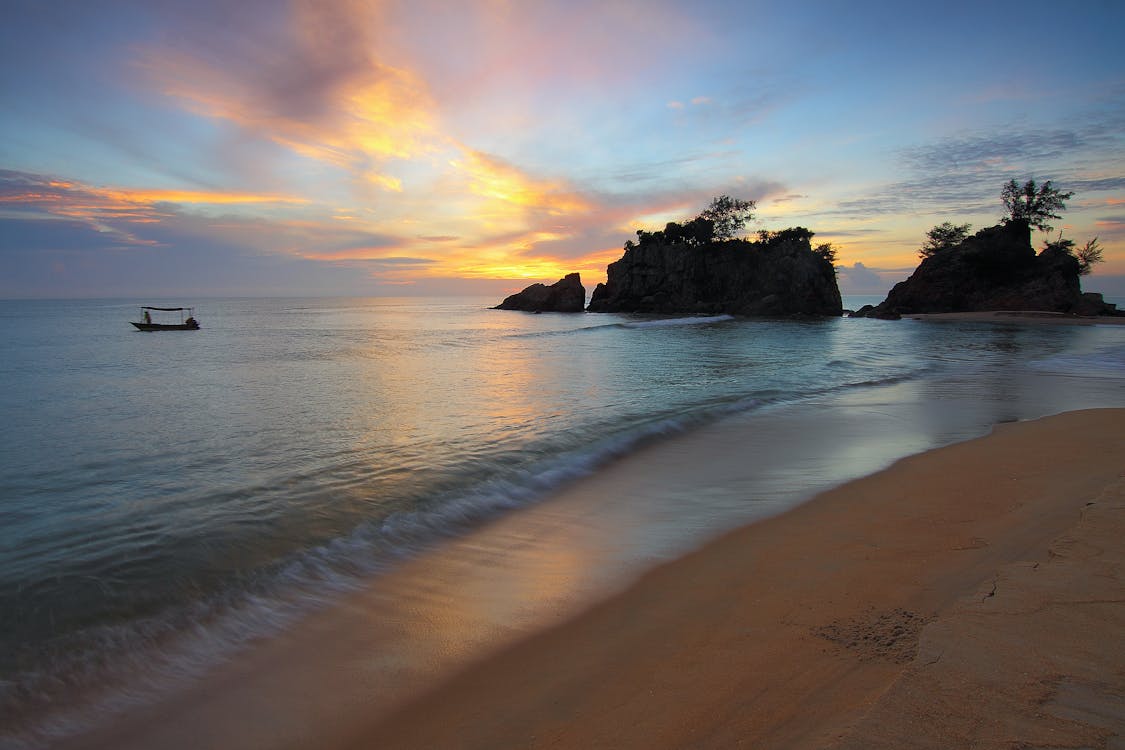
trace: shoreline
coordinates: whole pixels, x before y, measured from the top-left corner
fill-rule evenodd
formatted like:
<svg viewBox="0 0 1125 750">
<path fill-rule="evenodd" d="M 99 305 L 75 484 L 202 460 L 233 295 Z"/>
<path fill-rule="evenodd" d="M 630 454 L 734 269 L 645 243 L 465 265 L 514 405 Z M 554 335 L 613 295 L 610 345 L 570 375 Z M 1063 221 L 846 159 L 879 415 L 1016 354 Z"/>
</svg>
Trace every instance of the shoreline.
<svg viewBox="0 0 1125 750">
<path fill-rule="evenodd" d="M 902 315 L 904 318 L 927 321 L 975 321 L 1006 322 L 1034 324 L 1080 325 L 1084 326 L 1103 325 L 1125 325 L 1125 316 L 1081 316 L 1065 313 L 1042 311 L 975 311 L 969 312 L 935 313 L 914 313 Z"/>
<path fill-rule="evenodd" d="M 887 469 L 828 491 L 781 515 L 751 524 L 646 574 L 625 592 L 476 664 L 382 720 L 358 729 L 337 747 L 645 747 L 894 747 L 932 735 L 938 747 L 973 741 L 980 747 L 1010 747 L 1012 742 L 1055 745 L 1063 737 L 1092 743 L 1114 731 L 1097 712 L 1125 694 L 1125 654 L 1118 638 L 1125 602 L 1088 592 L 1099 617 L 1087 617 L 1078 656 L 1066 653 L 1085 588 L 1121 588 L 1125 451 L 1125 409 L 1098 409 L 999 426 L 992 434 L 902 459 Z M 988 622 L 995 608 L 1017 613 L 1034 588 L 1045 616 L 1032 637 L 1039 652 L 1031 661 Z M 1103 645 L 1099 659 L 1090 661 L 1090 643 Z M 950 635 L 975 626 L 972 640 Z M 944 675 L 932 677 L 932 664 L 943 664 Z M 985 673 L 967 665 L 988 662 Z"/>
<path fill-rule="evenodd" d="M 657 679 L 671 689 L 682 676 L 704 682 L 679 686 L 689 694 L 709 692 L 715 676 L 696 672 L 707 646 L 747 599 L 773 603 L 751 613 L 744 631 L 727 638 L 721 660 L 751 659 L 749 671 L 762 675 L 787 675 L 794 654 L 828 648 L 857 627 L 913 629 L 938 609 L 899 601 L 888 581 L 918 560 L 892 556 L 883 562 L 888 578 L 867 589 L 814 593 L 818 580 L 797 581 L 795 572 L 861 579 L 868 561 L 856 553 L 894 553 L 892 544 L 931 544 L 930 524 L 897 526 L 889 520 L 912 486 L 887 481 L 908 466 L 940 461 L 927 475 L 949 482 L 965 463 L 941 458 L 947 450 L 979 464 L 982 441 L 1041 424 L 1037 421 L 1002 424 L 991 437 L 959 442 L 993 424 L 1018 418 L 1019 408 L 982 409 L 974 390 L 949 391 L 926 383 L 905 383 L 820 398 L 800 407 L 754 412 L 645 447 L 535 506 L 510 514 L 403 565 L 294 628 L 237 656 L 198 682 L 49 745 L 56 748 L 241 747 L 263 748 L 571 746 L 656 747 L 708 746 L 697 736 L 668 741 L 646 734 L 598 735 L 618 726 L 618 715 L 603 706 L 643 708 L 635 726 L 646 727 L 645 714 L 692 717 L 699 727 L 725 727 L 730 718 L 707 718 L 707 706 L 683 706 L 672 691 L 658 707 L 633 704 L 638 687 Z M 718 675 L 728 701 L 754 703 L 753 712 L 803 725 L 809 720 L 794 710 L 802 690 L 823 696 L 879 694 L 904 665 L 895 661 L 811 661 L 809 671 L 782 688 L 728 684 L 739 675 Z M 1031 470 L 1053 481 L 1049 458 L 1057 449 L 1093 466 L 1114 458 L 1125 466 L 1120 443 L 1125 408 L 1048 417 L 1046 421 L 1108 414 L 1111 451 L 1085 457 L 1080 447 L 1097 435 L 1081 428 L 1070 438 L 1048 426 L 1046 448 L 1033 440 Z M 994 574 L 997 543 L 977 545 L 1012 530 L 990 515 L 993 531 L 968 534 L 962 521 L 951 522 L 949 545 L 931 550 L 934 560 L 987 557 L 978 579 Z M 1030 521 L 1044 545 L 1059 522 L 1077 519 L 1078 506 L 1052 510 Z M 715 503 L 736 503 L 752 516 L 708 526 L 702 513 Z M 1046 381 L 1042 387 L 1017 389 L 1045 410 L 1059 382 Z M 873 596 L 874 620 L 863 625 L 857 595 Z M 617 619 L 589 631 L 588 619 L 616 607 Z M 837 531 L 867 540 L 838 549 Z M 561 720 L 550 712 L 558 702 L 578 712 Z M 438 716 L 446 735 L 413 737 L 419 727 L 436 732 Z M 714 747 L 726 747 L 744 735 L 718 735 Z M 606 668 L 627 678 L 622 684 L 603 679 Z M 562 733 L 556 741 L 543 734 L 543 721 Z M 485 675 L 486 684 L 463 687 L 471 675 Z M 754 538 L 749 552 L 728 540 Z M 576 737 L 564 733 L 579 726 L 593 734 Z M 596 655 L 567 653 L 582 643 Z M 663 661 L 673 644 L 672 674 Z M 911 616 L 886 619 L 898 609 Z M 835 709 L 813 706 L 818 715 Z"/>
</svg>

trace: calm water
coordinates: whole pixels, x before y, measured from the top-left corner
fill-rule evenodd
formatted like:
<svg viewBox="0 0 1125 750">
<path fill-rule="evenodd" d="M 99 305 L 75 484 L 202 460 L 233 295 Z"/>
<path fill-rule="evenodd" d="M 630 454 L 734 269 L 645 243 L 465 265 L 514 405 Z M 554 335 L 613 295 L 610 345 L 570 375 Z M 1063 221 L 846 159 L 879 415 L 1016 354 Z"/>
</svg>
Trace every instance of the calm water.
<svg viewBox="0 0 1125 750">
<path fill-rule="evenodd" d="M 1086 406 L 1125 406 L 1125 328 L 831 320 L 798 322 L 607 315 L 532 315 L 486 309 L 495 299 L 273 299 L 200 301 L 201 332 L 139 333 L 127 325 L 140 314 L 134 301 L 0 301 L 0 725 L 1 748 L 62 705 L 84 699 L 123 664 L 141 679 L 149 666 L 166 662 L 172 640 L 179 659 L 214 660 L 361 585 L 399 560 L 501 514 L 512 513 L 645 443 L 724 419 L 744 420 L 842 395 L 862 399 L 892 384 L 908 388 L 917 402 L 956 398 L 916 443 L 903 442 L 898 455 L 981 433 L 991 423 Z M 709 531 L 731 522 L 727 509 L 693 506 L 683 511 L 682 525 Z M 839 478 L 826 471 L 785 475 L 795 495 Z M 858 426 L 853 440 L 878 440 Z"/>
</svg>

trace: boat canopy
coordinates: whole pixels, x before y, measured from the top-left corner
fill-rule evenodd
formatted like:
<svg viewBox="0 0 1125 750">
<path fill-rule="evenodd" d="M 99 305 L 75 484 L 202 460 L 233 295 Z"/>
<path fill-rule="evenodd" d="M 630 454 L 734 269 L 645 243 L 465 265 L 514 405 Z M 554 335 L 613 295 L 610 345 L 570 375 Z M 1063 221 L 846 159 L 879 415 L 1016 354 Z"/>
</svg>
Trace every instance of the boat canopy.
<svg viewBox="0 0 1125 750">
<path fill-rule="evenodd" d="M 192 310 L 192 308 L 178 307 L 162 307 L 146 306 L 142 306 L 141 309 L 146 310 L 171 311 L 177 311 Z"/>
</svg>

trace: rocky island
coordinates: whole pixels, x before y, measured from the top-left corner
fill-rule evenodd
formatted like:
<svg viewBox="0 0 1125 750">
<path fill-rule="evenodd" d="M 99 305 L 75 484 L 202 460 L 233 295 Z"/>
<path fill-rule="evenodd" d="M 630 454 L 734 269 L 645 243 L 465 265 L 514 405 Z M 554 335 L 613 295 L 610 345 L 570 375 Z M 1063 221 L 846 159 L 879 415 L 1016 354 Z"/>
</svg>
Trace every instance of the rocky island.
<svg viewBox="0 0 1125 750">
<path fill-rule="evenodd" d="M 586 311 L 681 314 L 731 314 L 753 316 L 840 316 L 843 311 L 833 263 L 835 252 L 829 243 L 811 247 L 812 231 L 799 227 L 774 232 L 759 231 L 756 241 L 737 237 L 751 217 L 755 202 L 721 196 L 713 200 L 708 209 L 687 223 L 668 222 L 662 231 L 637 231 L 638 240 L 625 242 L 623 257 L 607 267 L 607 282 L 596 286 Z M 550 287 L 537 283 L 504 300 L 496 309 L 574 312 L 582 310 L 584 291 L 577 274 L 571 274 Z"/>
<path fill-rule="evenodd" d="M 1065 314 L 1081 316 L 1118 315 L 1115 305 L 1105 303 L 1100 294 L 1081 292 L 1080 277 L 1103 259 L 1096 237 L 1081 248 L 1060 233 L 1057 239 L 1047 239 L 1041 252 L 1036 253 L 1031 242 L 1032 229 L 1051 232 L 1050 220 L 1057 219 L 1073 194 L 1053 187 L 1050 180 L 1038 185 L 1031 179 L 1020 185 L 1014 178 L 1003 186 L 1001 197 L 1006 211 L 1001 223 L 969 235 L 970 224 L 957 225 L 947 222 L 931 229 L 920 251 L 923 260 L 910 277 L 894 286 L 884 301 L 875 306 L 867 305 L 850 316 L 895 319 L 905 314 L 934 314 L 1005 311 Z"/>
<path fill-rule="evenodd" d="M 621 259 L 607 266 L 607 282 L 594 288 L 588 312 L 637 312 L 650 313 L 731 314 L 755 316 L 841 316 L 842 305 L 834 268 L 827 250 L 818 252 L 809 244 L 813 233 L 800 227 L 773 233 L 761 233 L 758 242 L 741 239 L 692 241 L 692 234 L 677 233 L 672 223 L 662 232 L 642 233 L 639 244 L 628 243 Z"/>
<path fill-rule="evenodd" d="M 844 313 L 834 265 L 835 251 L 830 244 L 811 245 L 814 233 L 802 227 L 758 232 L 754 240 L 739 236 L 752 215 L 754 202 L 720 196 L 702 213 L 685 223 L 669 222 L 659 231 L 637 230 L 637 241 L 626 241 L 622 258 L 608 265 L 606 283 L 596 285 L 586 311 L 598 312 L 764 316 L 768 317 L 837 316 Z M 895 285 L 882 303 L 849 313 L 853 317 L 898 318 L 904 315 L 991 312 L 1029 312 L 1077 316 L 1123 315 L 1098 294 L 1081 292 L 1080 277 L 1102 258 L 1096 237 L 1081 248 L 1069 239 L 1049 237 L 1038 254 L 1031 244 L 1032 229 L 1051 232 L 1050 219 L 1057 219 L 1071 193 L 1030 180 L 1021 185 L 1013 179 L 1003 186 L 1002 199 L 1007 213 L 999 224 L 970 234 L 970 225 L 945 223 L 930 230 L 921 251 L 923 260 L 909 278 Z M 496 309 L 548 312 L 580 312 L 583 308 L 585 290 L 575 272 L 552 285 L 535 284 L 504 300 Z"/>
<path fill-rule="evenodd" d="M 1031 243 L 1031 228 L 1026 220 L 1012 220 L 1005 223 L 983 229 L 955 245 L 940 250 L 925 258 L 909 278 L 895 285 L 883 302 L 876 306 L 865 306 L 851 315 L 855 317 L 895 318 L 911 314 L 998 311 L 1027 311 L 1065 313 L 1084 316 L 1114 314 L 1114 306 L 1103 302 L 1100 294 L 1082 293 L 1080 283 L 1080 261 L 1064 248 L 1049 245 L 1037 254 Z"/>
<path fill-rule="evenodd" d="M 525 311 L 528 312 L 582 312 L 585 305 L 585 289 L 582 284 L 578 273 L 571 273 L 550 286 L 539 283 L 533 284 L 521 291 L 508 297 L 494 309 Z"/>
</svg>

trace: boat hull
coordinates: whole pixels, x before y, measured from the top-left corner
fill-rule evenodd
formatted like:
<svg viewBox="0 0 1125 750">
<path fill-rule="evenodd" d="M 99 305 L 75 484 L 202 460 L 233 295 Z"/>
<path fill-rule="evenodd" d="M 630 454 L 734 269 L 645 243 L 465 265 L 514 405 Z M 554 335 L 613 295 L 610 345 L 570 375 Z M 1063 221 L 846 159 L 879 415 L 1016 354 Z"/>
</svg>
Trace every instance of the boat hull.
<svg viewBox="0 0 1125 750">
<path fill-rule="evenodd" d="M 131 322 L 131 324 L 141 331 L 187 330 L 199 330 L 199 323 L 187 324 L 189 323 L 177 324 L 166 324 L 144 323 Z"/>
</svg>

